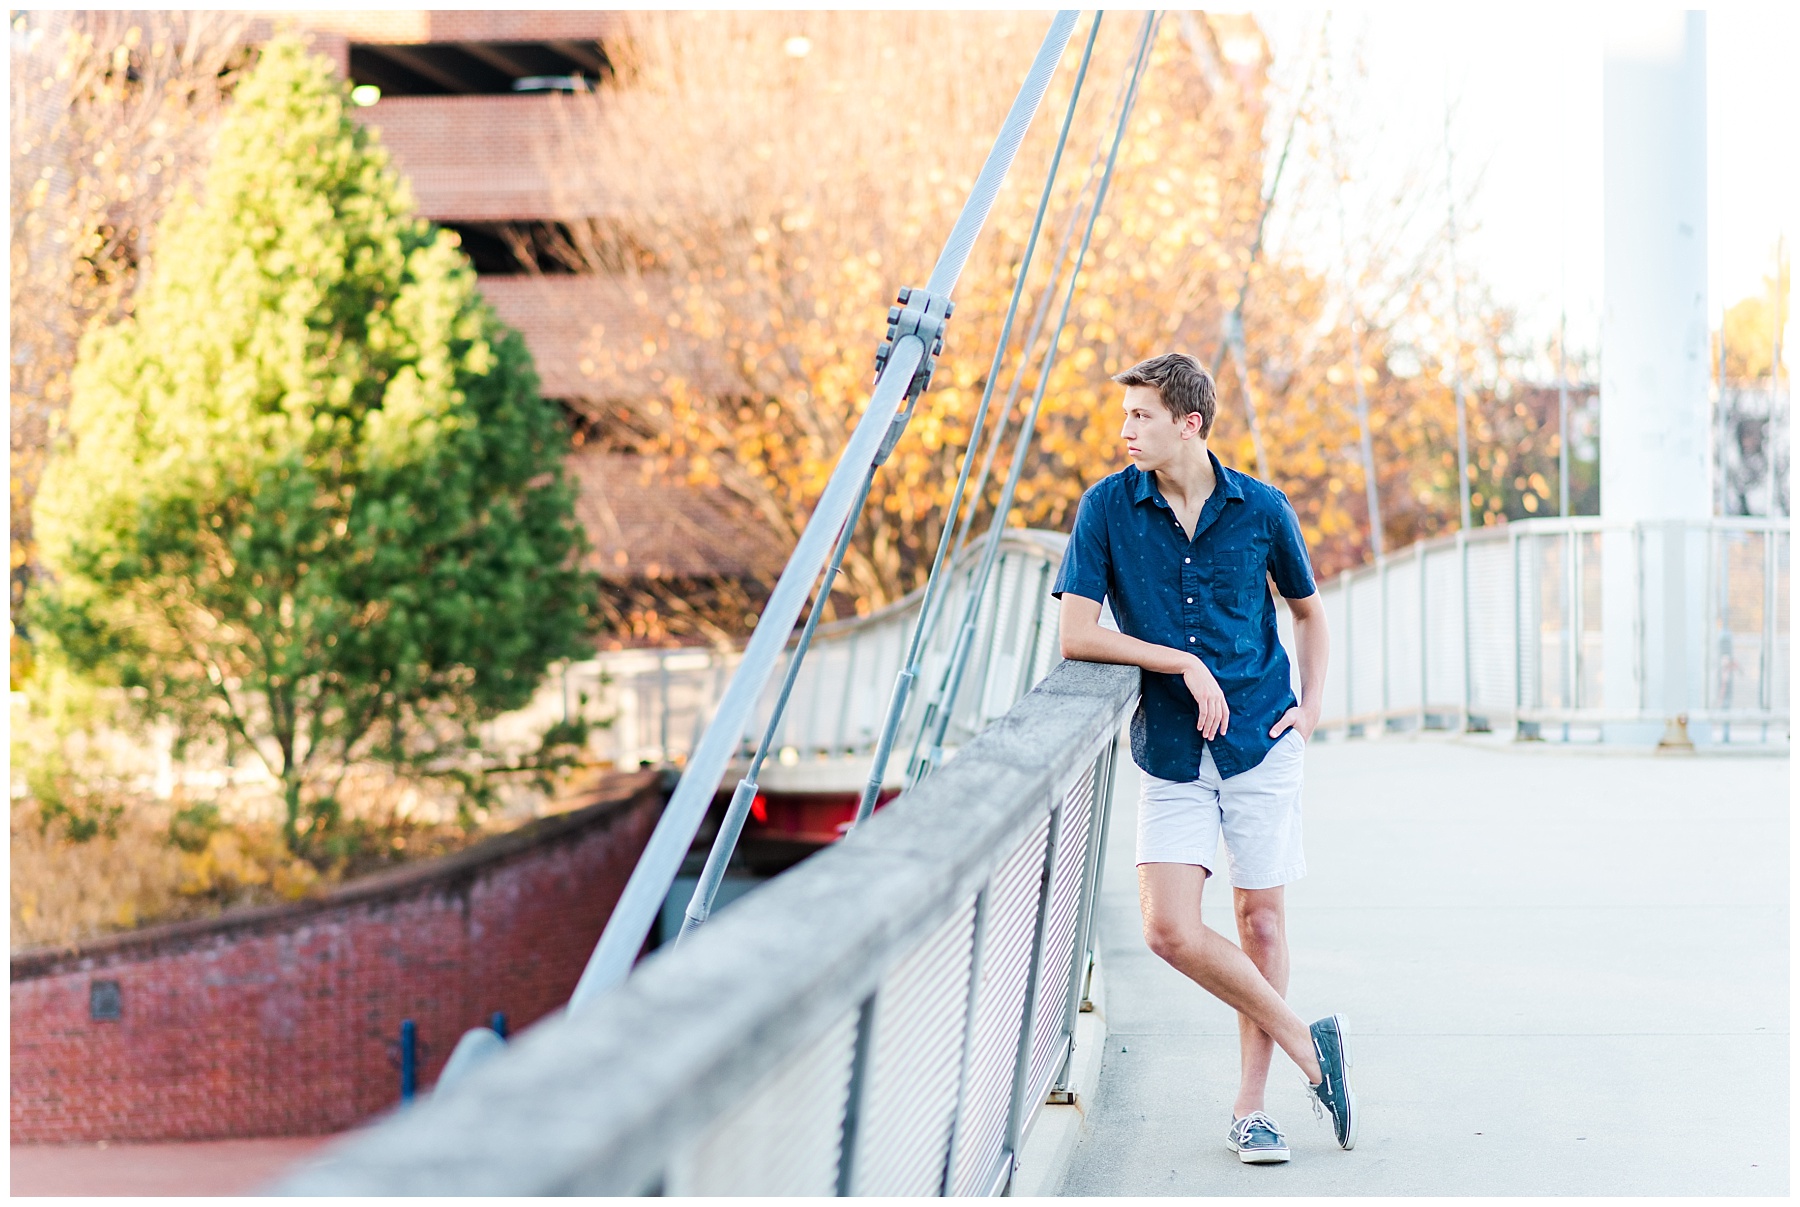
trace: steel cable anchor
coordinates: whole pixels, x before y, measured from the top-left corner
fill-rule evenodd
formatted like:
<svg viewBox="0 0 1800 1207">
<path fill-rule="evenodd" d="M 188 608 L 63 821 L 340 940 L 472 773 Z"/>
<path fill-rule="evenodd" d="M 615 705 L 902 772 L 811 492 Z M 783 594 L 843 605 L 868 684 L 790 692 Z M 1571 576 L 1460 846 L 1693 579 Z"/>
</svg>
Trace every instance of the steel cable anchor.
<svg viewBox="0 0 1800 1207">
<path fill-rule="evenodd" d="M 874 360 L 877 381 L 885 368 L 894 348 L 906 337 L 918 338 L 925 351 L 906 389 L 904 408 L 895 415 L 874 460 L 875 465 L 884 464 L 901 438 L 913 412 L 917 399 L 929 386 L 939 356 L 944 348 L 943 334 L 947 321 L 954 312 L 955 303 L 946 296 L 935 294 L 922 287 L 902 287 L 897 294 L 897 305 L 889 309 L 886 337 L 876 350 Z"/>
</svg>

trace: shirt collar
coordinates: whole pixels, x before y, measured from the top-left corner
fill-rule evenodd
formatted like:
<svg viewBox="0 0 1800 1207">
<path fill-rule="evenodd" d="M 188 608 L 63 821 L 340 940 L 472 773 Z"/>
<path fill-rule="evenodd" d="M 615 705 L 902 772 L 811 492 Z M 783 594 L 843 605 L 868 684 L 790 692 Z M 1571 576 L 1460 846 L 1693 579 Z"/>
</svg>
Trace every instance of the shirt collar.
<svg viewBox="0 0 1800 1207">
<path fill-rule="evenodd" d="M 1209 447 L 1208 454 L 1215 476 L 1216 485 L 1223 487 L 1223 499 L 1244 499 L 1243 489 L 1237 473 L 1228 469 L 1221 464 L 1215 453 Z M 1137 476 L 1133 499 L 1134 503 L 1142 503 L 1149 500 L 1161 500 L 1161 494 L 1157 488 L 1153 474 L 1139 470 L 1134 466 Z"/>
</svg>

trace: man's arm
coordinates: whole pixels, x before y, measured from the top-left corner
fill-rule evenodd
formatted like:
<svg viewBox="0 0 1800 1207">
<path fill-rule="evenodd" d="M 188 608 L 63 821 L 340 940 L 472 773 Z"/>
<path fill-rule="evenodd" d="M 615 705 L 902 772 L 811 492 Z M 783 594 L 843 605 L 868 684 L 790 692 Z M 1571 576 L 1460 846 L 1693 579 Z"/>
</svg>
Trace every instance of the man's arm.
<svg viewBox="0 0 1800 1207">
<path fill-rule="evenodd" d="M 1316 592 L 1304 598 L 1286 600 L 1293 619 L 1296 652 L 1301 678 L 1300 703 L 1283 714 L 1270 730 L 1270 737 L 1278 737 L 1288 728 L 1298 729 L 1304 741 L 1309 740 L 1320 720 L 1329 646 L 1324 607 L 1320 595 Z"/>
<path fill-rule="evenodd" d="M 1195 654 L 1149 642 L 1100 627 L 1101 602 L 1070 592 L 1061 595 L 1061 652 L 1066 659 L 1132 665 L 1157 673 L 1180 674 L 1197 703 L 1199 712 L 1197 727 L 1208 740 L 1228 730 L 1229 710 L 1218 682 Z"/>
</svg>

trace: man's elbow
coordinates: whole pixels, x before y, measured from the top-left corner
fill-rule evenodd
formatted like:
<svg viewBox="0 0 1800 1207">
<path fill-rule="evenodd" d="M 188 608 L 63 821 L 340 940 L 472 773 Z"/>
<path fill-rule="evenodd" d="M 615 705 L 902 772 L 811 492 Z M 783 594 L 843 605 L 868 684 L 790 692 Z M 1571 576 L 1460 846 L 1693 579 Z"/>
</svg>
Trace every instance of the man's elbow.
<svg viewBox="0 0 1800 1207">
<path fill-rule="evenodd" d="M 1074 627 L 1065 627 L 1060 634 L 1061 655 L 1065 660 L 1094 661 L 1092 636 L 1098 627 L 1093 625 Z"/>
</svg>

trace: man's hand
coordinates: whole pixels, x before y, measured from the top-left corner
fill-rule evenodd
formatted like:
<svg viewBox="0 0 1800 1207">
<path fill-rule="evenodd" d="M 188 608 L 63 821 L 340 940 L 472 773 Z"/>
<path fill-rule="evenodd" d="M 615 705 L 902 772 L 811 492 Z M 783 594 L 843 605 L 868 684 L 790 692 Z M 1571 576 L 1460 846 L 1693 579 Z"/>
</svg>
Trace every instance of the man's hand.
<svg viewBox="0 0 1800 1207">
<path fill-rule="evenodd" d="M 1277 721 L 1270 731 L 1269 737 L 1278 738 L 1290 728 L 1300 733 L 1304 743 L 1309 741 L 1319 721 L 1318 714 L 1299 705 L 1287 710 Z"/>
<path fill-rule="evenodd" d="M 1198 705 L 1197 727 L 1206 739 L 1211 740 L 1228 731 L 1229 709 L 1223 692 L 1215 678 L 1198 657 L 1194 657 L 1182 673 L 1184 682 Z"/>
</svg>

